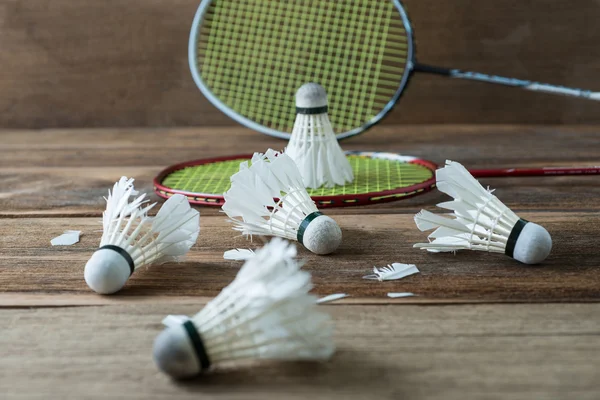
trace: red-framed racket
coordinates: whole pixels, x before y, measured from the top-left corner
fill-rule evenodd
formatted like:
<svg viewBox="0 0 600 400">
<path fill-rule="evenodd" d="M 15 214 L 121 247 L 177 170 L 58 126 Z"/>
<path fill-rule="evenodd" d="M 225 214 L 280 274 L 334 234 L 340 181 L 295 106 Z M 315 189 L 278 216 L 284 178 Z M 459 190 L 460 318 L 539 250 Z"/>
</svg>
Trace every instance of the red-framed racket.
<svg viewBox="0 0 600 400">
<path fill-rule="evenodd" d="M 319 208 L 367 205 L 405 199 L 424 193 L 435 187 L 435 172 L 437 165 L 430 161 L 408 156 L 384 152 L 345 152 L 353 168 L 355 179 L 351 184 L 331 188 L 307 189 Z M 176 193 L 186 195 L 191 203 L 198 205 L 221 206 L 224 202 L 223 195 L 229 188 L 231 175 L 238 171 L 240 163 L 251 159 L 252 154 L 244 154 L 190 161 L 170 166 L 158 174 L 154 180 L 154 190 L 161 198 L 167 198 Z M 476 177 L 545 176 L 578 175 L 600 175 L 600 167 L 567 168 L 551 167 L 550 168 L 508 169 L 479 169 L 469 171 Z"/>
</svg>

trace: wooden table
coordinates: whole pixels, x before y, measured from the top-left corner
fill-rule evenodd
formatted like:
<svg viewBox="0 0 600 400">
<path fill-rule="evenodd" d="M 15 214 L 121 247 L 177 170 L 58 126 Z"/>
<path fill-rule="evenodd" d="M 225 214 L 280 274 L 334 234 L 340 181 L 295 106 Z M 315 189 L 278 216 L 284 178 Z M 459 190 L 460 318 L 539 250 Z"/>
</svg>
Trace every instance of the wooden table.
<svg viewBox="0 0 600 400">
<path fill-rule="evenodd" d="M 328 211 L 341 225 L 345 240 L 337 254 L 322 258 L 300 250 L 314 279 L 316 294 L 349 293 L 351 298 L 323 307 L 335 317 L 338 352 L 330 362 L 322 364 L 267 364 L 235 371 L 223 371 L 189 382 L 177 383 L 158 372 L 151 358 L 152 341 L 161 329 L 160 321 L 167 313 L 192 314 L 233 279 L 241 263 L 222 260 L 223 250 L 249 245 L 228 226 L 223 215 L 213 208 L 201 208 L 201 236 L 184 263 L 137 270 L 121 293 L 107 298 L 90 292 L 83 279 L 83 265 L 99 243 L 104 194 L 120 175 L 135 176 L 139 189 L 151 192 L 151 178 L 166 165 L 191 159 L 284 147 L 283 142 L 236 127 L 208 129 L 139 129 L 8 131 L 0 132 L 0 397 L 4 399 L 298 399 L 303 398 L 388 399 L 517 399 L 600 399 L 600 226 L 600 177 L 484 179 L 505 203 L 523 217 L 547 226 L 555 244 L 550 258 L 542 266 L 526 267 L 504 256 L 470 252 L 432 255 L 410 247 L 426 237 L 414 227 L 412 216 L 421 208 L 430 208 L 446 197 L 436 192 L 401 202 Z M 555 126 L 387 126 L 343 142 L 345 149 L 397 151 L 441 162 L 450 158 L 471 167 L 600 165 L 600 128 Z M 393 262 L 416 263 L 422 273 L 400 281 L 381 283 L 360 279 L 374 266 Z M 82 230 L 81 242 L 69 247 L 50 247 L 50 240 L 67 229 Z M 391 291 L 415 292 L 419 297 L 392 300 L 384 296 Z"/>
</svg>

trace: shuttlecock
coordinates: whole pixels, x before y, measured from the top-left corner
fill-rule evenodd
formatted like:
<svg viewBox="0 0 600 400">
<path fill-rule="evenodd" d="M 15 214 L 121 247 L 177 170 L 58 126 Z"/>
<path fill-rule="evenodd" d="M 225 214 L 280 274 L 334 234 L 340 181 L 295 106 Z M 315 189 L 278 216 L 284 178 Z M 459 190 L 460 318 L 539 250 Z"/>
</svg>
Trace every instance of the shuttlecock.
<svg viewBox="0 0 600 400">
<path fill-rule="evenodd" d="M 299 360 L 327 360 L 336 349 L 332 338 L 333 328 L 329 315 L 317 310 L 316 297 L 308 294 L 311 287 L 311 277 L 308 272 L 300 270 L 301 265 L 295 260 L 296 252 L 295 245 L 276 237 L 245 263 L 232 283 L 225 288 L 196 315 L 187 320 L 180 316 L 163 320 L 170 325 L 155 339 L 153 352 L 154 359 L 160 370 L 175 378 L 190 377 L 204 372 L 212 366 L 227 362 L 237 362 L 261 359 L 294 361 Z"/>
<path fill-rule="evenodd" d="M 97 293 L 110 294 L 121 289 L 135 269 L 145 265 L 154 265 L 176 260 L 187 253 L 196 240 L 199 233 L 199 212 L 191 208 L 186 197 L 179 194 L 174 195 L 165 202 L 155 217 L 151 217 L 146 214 L 157 204 L 145 205 L 145 193 L 130 201 L 130 197 L 137 195 L 133 185 L 133 179 L 122 178 L 114 186 L 106 199 L 107 207 L 103 214 L 103 233 L 99 249 L 94 253 L 85 266 L 84 277 L 89 287 Z"/>
<path fill-rule="evenodd" d="M 222 209 L 235 224 L 234 228 L 246 235 L 258 235 L 277 236 L 298 241 L 314 253 L 322 255 L 331 253 L 337 249 L 342 239 L 342 233 L 337 223 L 331 218 L 320 213 L 304 187 L 300 174 L 293 160 L 287 155 L 269 149 L 265 154 L 255 153 L 250 165 L 246 162 L 241 163 L 239 172 L 231 176 L 231 187 L 224 195 L 225 202 Z"/>
<path fill-rule="evenodd" d="M 445 167 L 436 171 L 437 189 L 451 196 L 455 200 L 438 204 L 440 208 L 452 210 L 455 218 L 448 218 L 423 210 L 414 217 L 417 227 L 422 231 L 438 228 L 429 235 L 430 243 L 415 243 L 414 247 L 426 249 L 435 252 L 453 252 L 457 250 L 464 249 L 503 253 L 525 264 L 536 264 L 544 261 L 551 251 L 552 241 L 546 229 L 539 225 L 520 218 L 488 190 L 482 187 L 476 179 L 458 162 L 447 161 Z"/>
<path fill-rule="evenodd" d="M 316 83 L 306 83 L 300 87 L 296 94 L 296 106 L 297 114 L 290 140 L 285 152 L 295 161 L 303 178 L 305 186 L 311 188 L 317 188 L 323 186 L 331 187 L 354 181 L 353 172 L 350 164 L 339 144 L 332 127 L 327 113 L 328 109 L 327 95 L 323 87 Z"/>
</svg>

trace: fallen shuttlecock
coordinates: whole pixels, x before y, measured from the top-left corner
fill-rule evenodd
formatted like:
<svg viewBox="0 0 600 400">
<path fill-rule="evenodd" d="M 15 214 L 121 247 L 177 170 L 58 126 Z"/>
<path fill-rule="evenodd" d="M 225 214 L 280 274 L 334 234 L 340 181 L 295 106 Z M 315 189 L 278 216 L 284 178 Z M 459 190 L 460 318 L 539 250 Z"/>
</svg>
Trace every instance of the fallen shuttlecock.
<svg viewBox="0 0 600 400">
<path fill-rule="evenodd" d="M 316 298 L 308 293 L 311 288 L 311 277 L 308 272 L 300 270 L 301 264 L 295 260 L 296 250 L 294 245 L 276 237 L 245 263 L 232 283 L 225 288 L 196 315 L 188 319 L 183 316 L 172 316 L 165 321 L 170 325 L 156 339 L 154 345 L 154 359 L 160 370 L 175 378 L 191 377 L 207 371 L 211 366 L 225 362 L 261 359 L 278 360 L 325 360 L 331 357 L 335 349 L 332 336 L 333 330 L 330 317 L 318 309 Z"/>
<path fill-rule="evenodd" d="M 289 156 L 270 149 L 264 154 L 255 153 L 249 166 L 248 162 L 241 163 L 239 171 L 231 177 L 231 188 L 224 194 L 225 204 L 221 207 L 235 225 L 235 229 L 248 236 L 257 235 L 277 236 L 298 241 L 315 254 L 325 255 L 334 252 L 341 243 L 342 233 L 337 223 L 331 218 L 322 214 L 306 191 L 297 167 Z"/>
<path fill-rule="evenodd" d="M 179 194 L 174 195 L 165 202 L 155 217 L 148 217 L 148 213 L 157 203 L 145 206 L 145 193 L 130 201 L 130 197 L 138 193 L 133 188 L 133 180 L 122 177 L 114 186 L 106 199 L 107 206 L 103 216 L 103 233 L 99 249 L 94 253 L 85 266 L 84 277 L 89 287 L 97 293 L 106 294 L 114 293 L 121 289 L 135 269 L 145 265 L 154 265 L 176 260 L 181 256 L 185 255 L 196 241 L 199 233 L 199 212 L 191 208 L 186 197 Z"/>
<path fill-rule="evenodd" d="M 436 171 L 437 188 L 455 199 L 438 205 L 438 207 L 453 211 L 454 218 L 449 218 L 423 210 L 415 216 L 416 225 L 422 231 L 437 229 L 428 236 L 430 243 L 418 243 L 413 246 L 435 252 L 452 252 L 464 249 L 503 253 L 525 264 L 536 264 L 545 260 L 552 249 L 552 240 L 546 229 L 539 225 L 520 218 L 488 190 L 484 188 L 462 165 L 448 160 L 445 167 Z"/>
</svg>

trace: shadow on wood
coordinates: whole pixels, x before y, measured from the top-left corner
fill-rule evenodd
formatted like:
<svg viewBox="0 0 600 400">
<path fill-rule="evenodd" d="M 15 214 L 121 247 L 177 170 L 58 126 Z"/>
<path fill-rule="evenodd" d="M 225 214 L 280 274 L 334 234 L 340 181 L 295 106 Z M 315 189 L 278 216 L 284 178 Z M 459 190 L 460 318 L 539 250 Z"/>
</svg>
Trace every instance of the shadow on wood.
<svg viewBox="0 0 600 400">
<path fill-rule="evenodd" d="M 219 392 L 226 388 L 231 389 L 235 384 L 235 391 L 245 392 L 262 391 L 278 392 L 283 395 L 289 388 L 290 379 L 300 385 L 308 385 L 324 391 L 336 390 L 341 388 L 345 390 L 359 390 L 365 392 L 377 392 L 378 388 L 392 385 L 396 387 L 401 386 L 402 372 L 399 367 L 394 367 L 371 355 L 368 350 L 360 351 L 341 348 L 335 353 L 331 360 L 324 362 L 269 362 L 249 363 L 249 365 L 217 369 L 204 375 L 184 381 L 174 382 L 178 387 L 190 392 L 203 393 Z"/>
</svg>

